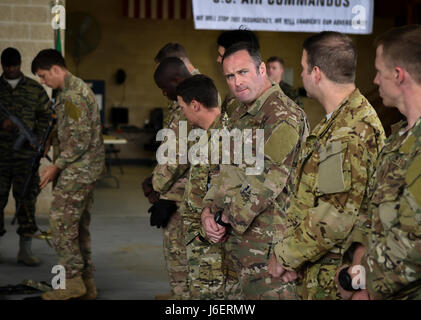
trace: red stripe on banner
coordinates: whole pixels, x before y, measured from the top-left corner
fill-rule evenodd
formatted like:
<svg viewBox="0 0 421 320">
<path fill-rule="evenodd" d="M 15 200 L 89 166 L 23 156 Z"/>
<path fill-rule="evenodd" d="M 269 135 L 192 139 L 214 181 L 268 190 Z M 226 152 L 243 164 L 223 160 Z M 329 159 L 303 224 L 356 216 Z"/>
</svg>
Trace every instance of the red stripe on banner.
<svg viewBox="0 0 421 320">
<path fill-rule="evenodd" d="M 140 0 L 134 0 L 134 18 L 139 18 L 140 16 Z"/>
<path fill-rule="evenodd" d="M 129 15 L 129 0 L 123 0 L 123 15 L 124 17 L 128 17 Z"/>
<path fill-rule="evenodd" d="M 152 17 L 151 10 L 152 12 L 151 4 L 151 0 L 146 0 L 145 3 L 145 18 L 147 19 L 151 19 Z"/>
<path fill-rule="evenodd" d="M 175 12 L 175 0 L 168 0 L 168 19 L 174 19 L 175 14 L 174 10 Z"/>
<path fill-rule="evenodd" d="M 180 19 L 186 19 L 187 13 L 187 0 L 181 0 L 180 7 Z"/>
<path fill-rule="evenodd" d="M 158 0 L 157 5 L 157 19 L 162 19 L 163 17 L 163 0 Z"/>
</svg>

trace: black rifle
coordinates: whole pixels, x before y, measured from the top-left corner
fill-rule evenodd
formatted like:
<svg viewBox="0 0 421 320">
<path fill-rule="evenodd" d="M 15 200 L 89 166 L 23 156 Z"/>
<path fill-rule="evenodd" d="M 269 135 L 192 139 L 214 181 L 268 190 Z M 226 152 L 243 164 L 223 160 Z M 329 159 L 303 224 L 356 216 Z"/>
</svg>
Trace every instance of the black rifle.
<svg viewBox="0 0 421 320">
<path fill-rule="evenodd" d="M 5 117 L 11 120 L 19 130 L 18 137 L 15 142 L 13 148 L 14 151 L 19 151 L 22 147 L 23 145 L 27 140 L 36 150 L 39 146 L 38 137 L 33 133 L 31 129 L 26 126 L 19 118 L 11 114 L 7 108 L 5 107 L 0 103 L 0 114 Z"/>
<path fill-rule="evenodd" d="M 12 225 L 16 223 L 17 215 L 21 208 L 26 195 L 28 191 L 29 187 L 32 183 L 34 175 L 38 173 L 41 158 L 44 156 L 46 144 L 53 128 L 55 124 L 56 120 L 55 116 L 53 111 L 52 122 L 51 120 L 40 142 L 38 140 L 38 136 L 30 129 L 17 117 L 11 114 L 7 108 L 5 108 L 0 102 L 0 114 L 9 119 L 19 128 L 19 134 L 13 147 L 14 151 L 19 151 L 27 140 L 37 153 L 32 157 L 31 162 L 30 170 L 25 180 L 24 188 L 22 189 L 19 200 L 17 204 L 17 208 L 14 217 L 12 221 Z M 51 162 L 51 160 L 46 154 L 46 158 Z"/>
</svg>

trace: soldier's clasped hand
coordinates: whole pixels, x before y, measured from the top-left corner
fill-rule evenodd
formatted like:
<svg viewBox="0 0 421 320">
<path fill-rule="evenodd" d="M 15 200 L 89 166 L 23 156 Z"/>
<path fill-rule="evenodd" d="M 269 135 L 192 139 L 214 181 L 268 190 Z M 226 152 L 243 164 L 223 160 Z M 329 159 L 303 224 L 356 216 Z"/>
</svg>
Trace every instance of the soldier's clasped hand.
<svg viewBox="0 0 421 320">
<path fill-rule="evenodd" d="M 206 233 L 207 238 L 213 242 L 214 243 L 223 242 L 225 239 L 226 232 L 226 228 L 216 223 L 214 219 L 214 215 L 211 213 L 210 208 L 205 208 L 202 212 L 201 221 L 202 219 L 202 225 Z"/>
</svg>

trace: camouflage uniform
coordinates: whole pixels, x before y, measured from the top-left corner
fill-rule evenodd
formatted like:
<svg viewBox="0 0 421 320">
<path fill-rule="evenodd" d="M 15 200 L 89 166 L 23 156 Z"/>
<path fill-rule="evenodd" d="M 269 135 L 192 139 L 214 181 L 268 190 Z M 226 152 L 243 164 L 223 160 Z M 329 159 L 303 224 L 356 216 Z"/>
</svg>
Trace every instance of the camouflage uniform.
<svg viewBox="0 0 421 320">
<path fill-rule="evenodd" d="M 281 80 L 281 81 L 279 84 L 280 87 L 284 93 L 298 105 L 300 105 L 302 104 L 300 99 L 299 96 L 298 90 L 296 89 L 292 86 L 285 82 Z"/>
<path fill-rule="evenodd" d="M 370 197 L 368 203 L 368 216 L 371 223 L 367 226 L 369 231 L 368 240 L 366 244 L 366 253 L 362 260 L 367 279 L 366 284 L 368 289 L 375 299 L 421 299 L 421 144 L 421 119 L 419 119 L 413 128 L 405 132 L 407 125 L 406 120 L 400 127 L 400 131 L 393 134 L 389 137 L 378 159 L 376 171 L 370 180 Z"/>
<path fill-rule="evenodd" d="M 226 117 L 230 118 L 233 112 L 238 108 L 241 103 L 231 94 L 227 94 L 224 100 L 221 105 L 221 113 L 226 115 Z"/>
<path fill-rule="evenodd" d="M 170 284 L 171 290 L 175 299 L 189 299 L 189 291 L 187 281 L 187 265 L 186 248 L 184 240 L 183 223 L 180 211 L 180 207 L 183 201 L 183 198 L 189 165 L 168 164 L 158 165 L 154 168 L 152 181 L 154 190 L 160 193 L 160 199 L 172 200 L 176 202 L 178 209 L 172 216 L 166 228 L 163 228 L 163 241 L 164 255 L 166 262 L 168 275 L 170 279 Z M 177 155 L 179 155 L 178 151 L 179 123 L 182 120 L 186 121 L 181 114 L 181 109 L 177 102 L 174 102 L 169 105 L 169 112 L 164 120 L 164 128 L 172 129 L 176 135 L 177 139 Z"/>
<path fill-rule="evenodd" d="M 66 277 L 70 279 L 79 276 L 86 278 L 92 278 L 94 269 L 91 259 L 91 244 L 89 231 L 90 213 L 93 201 L 94 182 L 103 174 L 105 166 L 105 160 L 103 140 L 101 129 L 99 108 L 94 95 L 90 88 L 80 79 L 67 72 L 64 82 L 64 87 L 59 92 L 57 98 L 58 104 L 56 108 L 57 120 L 57 135 L 54 141 L 59 143 L 54 146 L 54 164 L 61 170 L 53 191 L 54 198 L 50 213 L 50 224 L 54 246 L 58 255 L 59 263 L 66 268 Z"/>
<path fill-rule="evenodd" d="M 297 287 L 297 292 L 302 299 L 337 299 L 337 294 L 334 279 L 338 267 L 341 266 L 344 253 L 349 247 L 349 239 L 360 210 L 361 205 L 366 194 L 367 181 L 373 172 L 376 159 L 384 143 L 384 131 L 375 111 L 357 89 L 340 103 L 339 108 L 327 119 L 322 120 L 314 129 L 308 138 L 300 153 L 293 196 L 287 212 L 289 227 L 283 239 L 275 247 L 275 253 L 278 261 L 288 270 L 302 270 L 304 274 L 302 284 Z"/>
<path fill-rule="evenodd" d="M 51 108 L 49 102 L 49 97 L 41 85 L 32 79 L 27 77 L 22 74 L 22 78 L 14 89 L 2 76 L 0 79 L 0 102 L 8 109 L 10 113 L 16 116 L 41 139 L 44 134 L 49 122 L 51 118 Z M 17 137 L 17 133 L 4 130 L 0 127 L 0 236 L 5 233 L 4 226 L 4 209 L 8 201 L 11 184 L 13 184 L 13 195 L 16 201 L 19 201 L 22 190 L 30 169 L 31 159 L 36 154 L 28 145 L 24 145 L 22 149 L 17 152 L 13 151 L 13 146 Z M 35 174 L 20 211 L 17 216 L 19 227 L 17 230 L 18 235 L 33 234 L 38 230 L 35 221 L 35 206 L 37 197 L 39 193 L 39 173 Z M 0 126 L 5 119 L 0 115 Z"/>
<path fill-rule="evenodd" d="M 183 231 L 183 221 L 180 211 L 180 207 L 183 201 L 184 192 L 189 165 L 177 165 L 157 165 L 153 172 L 153 187 L 155 191 L 160 192 L 160 199 L 172 200 L 176 202 L 178 209 L 172 216 L 166 228 L 163 228 L 163 241 L 164 255 L 166 262 L 168 275 L 170 279 L 170 284 L 172 293 L 175 299 L 189 299 L 189 290 L 187 282 L 187 276 L 188 272 L 186 250 Z M 164 112 L 163 128 L 167 128 L 171 129 L 176 133 L 177 141 L 177 155 L 179 155 L 178 148 L 179 121 L 187 121 L 181 112 L 181 108 L 176 101 L 169 101 L 167 108 Z M 193 75 L 200 74 L 199 69 L 195 69 L 190 73 Z"/>
<path fill-rule="evenodd" d="M 258 175 L 246 175 L 244 165 L 221 165 L 219 174 L 211 178 L 211 187 L 204 200 L 204 207 L 210 207 L 213 214 L 222 207 L 231 226 L 231 232 L 224 246 L 226 253 L 232 260 L 244 294 L 246 299 L 295 299 L 295 284 L 284 284 L 278 279 L 274 279 L 268 274 L 267 267 L 273 235 L 276 228 L 275 224 L 281 222 L 278 218 L 280 214 L 274 207 L 284 209 L 294 173 L 293 167 L 298 156 L 298 151 L 308 132 L 308 124 L 304 111 L 297 107 L 295 103 L 283 94 L 278 85 L 274 85 L 267 90 L 249 107 L 242 103 L 231 116 L 231 126 L 240 129 L 264 129 L 264 172 Z M 256 154 L 255 142 L 253 144 L 253 154 Z"/>
<path fill-rule="evenodd" d="M 184 224 L 185 241 L 187 249 L 188 279 L 191 299 L 209 299 L 213 300 L 220 299 L 239 299 L 243 298 L 237 276 L 229 259 L 226 259 L 222 244 L 215 244 L 207 241 L 206 235 L 201 226 L 201 214 L 203 207 L 203 199 L 208 189 L 211 171 L 216 171 L 217 165 L 203 163 L 190 166 L 184 197 L 184 201 L 180 210 Z M 216 119 L 208 131 L 222 127 L 222 121 L 227 122 L 227 117 L 225 113 L 221 118 Z M 208 143 L 209 139 L 205 141 Z"/>
</svg>

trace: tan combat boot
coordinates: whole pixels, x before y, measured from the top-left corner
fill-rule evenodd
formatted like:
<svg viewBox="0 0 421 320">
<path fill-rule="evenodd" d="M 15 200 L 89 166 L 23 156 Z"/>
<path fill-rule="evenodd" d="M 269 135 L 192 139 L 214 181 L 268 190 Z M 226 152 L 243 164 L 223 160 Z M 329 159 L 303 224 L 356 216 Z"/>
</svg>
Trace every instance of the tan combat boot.
<svg viewBox="0 0 421 320">
<path fill-rule="evenodd" d="M 84 283 L 87 290 L 86 294 L 80 298 L 83 300 L 94 300 L 96 299 L 98 294 L 96 286 L 93 277 L 88 277 L 90 278 L 83 278 Z"/>
<path fill-rule="evenodd" d="M 54 289 L 50 291 L 46 292 L 42 294 L 42 300 L 67 300 L 75 298 L 79 298 L 85 295 L 87 291 L 83 280 L 81 276 L 80 276 L 69 279 L 66 278 L 66 289 Z"/>
<path fill-rule="evenodd" d="M 159 294 L 155 296 L 155 300 L 173 300 L 175 299 L 173 294 L 171 293 L 173 292 L 168 292 L 170 293 L 160 294 Z"/>
<path fill-rule="evenodd" d="M 32 238 L 23 236 L 20 236 L 19 246 L 19 250 L 17 258 L 17 263 L 22 263 L 28 266 L 38 266 L 41 262 L 39 258 L 38 258 L 32 253 L 31 248 L 32 242 Z"/>
</svg>

